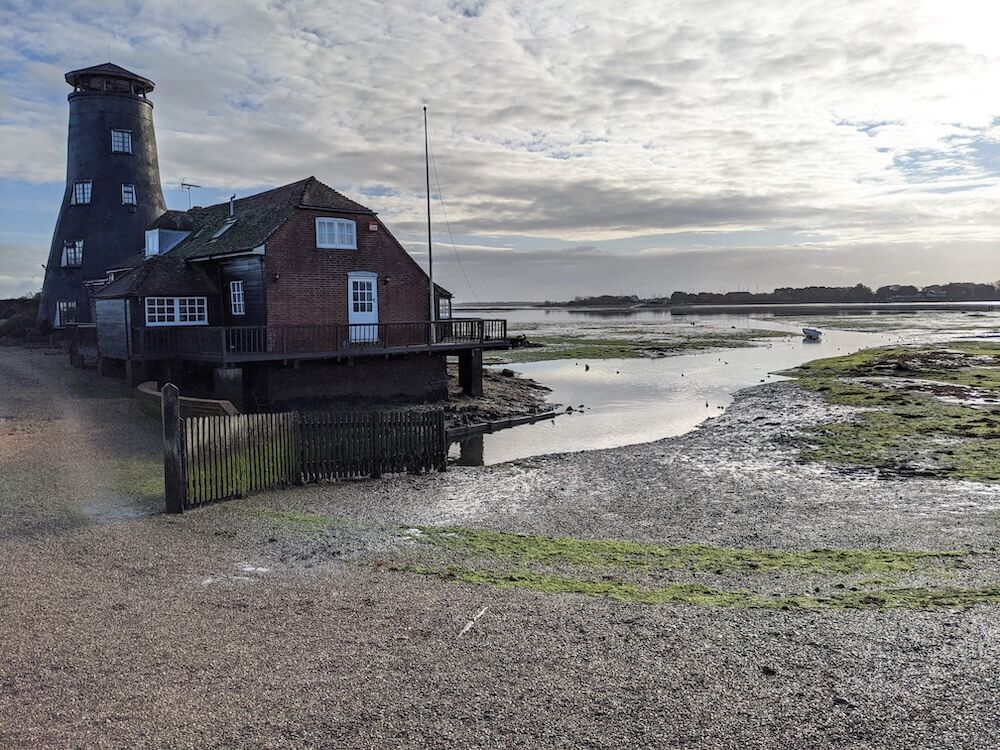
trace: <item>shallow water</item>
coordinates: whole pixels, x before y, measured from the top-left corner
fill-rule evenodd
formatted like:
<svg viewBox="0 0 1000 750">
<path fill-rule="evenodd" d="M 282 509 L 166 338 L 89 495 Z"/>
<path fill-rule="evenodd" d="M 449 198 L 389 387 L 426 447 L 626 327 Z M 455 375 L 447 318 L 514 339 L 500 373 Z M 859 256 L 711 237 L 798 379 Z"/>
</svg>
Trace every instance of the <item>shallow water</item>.
<svg viewBox="0 0 1000 750">
<path fill-rule="evenodd" d="M 768 339 L 759 346 L 693 353 L 655 359 L 561 360 L 506 365 L 552 389 L 549 402 L 584 410 L 560 416 L 555 419 L 479 436 L 452 447 L 451 456 L 461 465 L 492 464 L 542 454 L 607 448 L 652 441 L 689 432 L 706 419 L 720 416 L 738 389 L 781 378 L 770 374 L 821 357 L 835 356 L 901 341 L 895 334 L 825 330 L 821 342 L 804 341 L 799 327 L 768 318 L 763 320 L 746 316 L 687 316 L 679 321 L 660 312 L 644 311 L 629 319 L 655 322 L 670 326 L 694 323 L 720 329 L 752 327 L 786 331 L 794 335 L 787 339 Z M 505 313 L 514 331 L 526 323 L 558 323 L 583 319 L 591 327 L 595 319 L 567 311 L 518 310 Z"/>
</svg>

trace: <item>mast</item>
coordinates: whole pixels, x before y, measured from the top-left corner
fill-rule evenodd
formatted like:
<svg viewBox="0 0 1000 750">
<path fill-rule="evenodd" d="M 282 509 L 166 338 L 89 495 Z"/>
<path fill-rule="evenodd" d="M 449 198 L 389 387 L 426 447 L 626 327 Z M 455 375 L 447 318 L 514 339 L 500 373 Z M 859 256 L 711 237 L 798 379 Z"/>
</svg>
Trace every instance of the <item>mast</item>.
<svg viewBox="0 0 1000 750">
<path fill-rule="evenodd" d="M 425 139 L 425 167 L 426 189 L 427 217 L 428 274 L 429 278 L 429 287 L 430 331 L 429 342 L 433 344 L 435 340 L 435 325 L 436 317 L 433 270 L 432 241 L 431 216 L 431 201 L 429 171 L 429 146 L 427 120 L 427 109 L 426 104 L 423 108 Z"/>
</svg>

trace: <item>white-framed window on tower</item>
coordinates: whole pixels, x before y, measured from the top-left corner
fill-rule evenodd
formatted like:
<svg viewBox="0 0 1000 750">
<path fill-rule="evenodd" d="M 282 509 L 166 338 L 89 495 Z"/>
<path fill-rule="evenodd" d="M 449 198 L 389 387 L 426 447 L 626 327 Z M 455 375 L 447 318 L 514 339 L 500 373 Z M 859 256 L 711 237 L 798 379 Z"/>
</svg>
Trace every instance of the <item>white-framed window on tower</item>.
<svg viewBox="0 0 1000 750">
<path fill-rule="evenodd" d="M 317 217 L 316 222 L 316 239 L 317 247 L 323 249 L 357 249 L 356 225 L 353 220 L 323 217 Z"/>
<path fill-rule="evenodd" d="M 241 316 L 245 314 L 244 282 L 241 280 L 235 280 L 230 282 L 230 290 L 231 312 L 234 316 Z"/>
<path fill-rule="evenodd" d="M 61 267 L 77 267 L 82 266 L 84 245 L 84 240 L 79 239 L 75 240 L 68 240 L 64 242 L 64 246 Z"/>
<path fill-rule="evenodd" d="M 134 184 L 122 184 L 122 205 L 134 206 L 137 205 L 136 189 Z"/>
<path fill-rule="evenodd" d="M 79 180 L 74 182 L 71 198 L 71 205 L 86 205 L 91 203 L 92 185 L 92 180 Z"/>
<path fill-rule="evenodd" d="M 77 321 L 77 306 L 75 301 L 58 301 L 57 305 L 55 326 L 58 327 L 69 325 L 75 325 Z"/>
<path fill-rule="evenodd" d="M 111 147 L 112 153 L 123 153 L 132 154 L 132 135 L 130 130 L 111 129 Z"/>
</svg>

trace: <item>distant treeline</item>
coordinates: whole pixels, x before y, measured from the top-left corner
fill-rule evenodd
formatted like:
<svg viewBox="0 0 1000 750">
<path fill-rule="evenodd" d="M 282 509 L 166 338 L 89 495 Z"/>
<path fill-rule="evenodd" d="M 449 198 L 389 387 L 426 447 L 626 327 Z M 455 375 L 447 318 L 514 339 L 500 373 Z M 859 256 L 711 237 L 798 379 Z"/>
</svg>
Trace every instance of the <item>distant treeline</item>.
<svg viewBox="0 0 1000 750">
<path fill-rule="evenodd" d="M 549 302 L 545 304 L 569 306 L 623 307 L 647 304 L 771 304 L 794 303 L 870 303 L 944 301 L 950 302 L 967 301 L 990 301 L 1000 299 L 1000 283 L 953 282 L 922 287 L 895 284 L 883 286 L 874 290 L 863 284 L 847 287 L 812 286 L 801 288 L 783 287 L 768 293 L 733 292 L 721 293 L 676 291 L 668 298 L 641 298 L 636 295 L 605 295 L 575 298 L 568 302 Z"/>
</svg>

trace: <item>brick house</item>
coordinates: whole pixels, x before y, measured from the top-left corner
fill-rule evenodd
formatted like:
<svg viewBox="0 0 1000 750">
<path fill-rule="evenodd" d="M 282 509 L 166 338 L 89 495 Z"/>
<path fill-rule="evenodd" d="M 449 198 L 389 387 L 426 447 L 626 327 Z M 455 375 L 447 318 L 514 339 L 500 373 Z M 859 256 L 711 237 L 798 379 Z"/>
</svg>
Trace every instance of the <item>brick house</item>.
<svg viewBox="0 0 1000 750">
<path fill-rule="evenodd" d="M 452 319 L 450 293 L 435 285 L 436 320 L 431 323 L 429 278 L 373 211 L 311 178 L 209 208 L 165 212 L 147 228 L 144 252 L 129 268 L 110 269 L 107 279 L 91 285 L 98 350 L 105 371 L 116 361 L 124 363 L 127 379 L 134 384 L 146 379 L 172 380 L 192 395 L 226 398 L 247 409 L 306 404 L 333 398 L 394 399 L 439 399 L 447 396 L 446 356 L 458 355 L 464 388 L 472 394 L 481 391 L 481 351 L 509 346 L 504 320 Z"/>
</svg>

